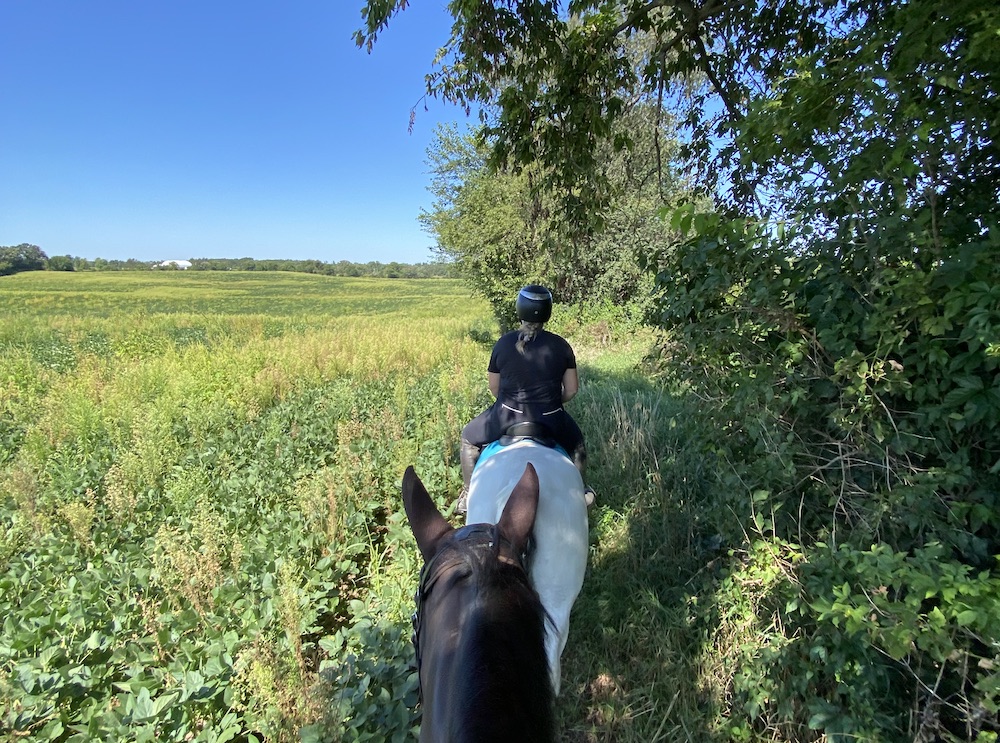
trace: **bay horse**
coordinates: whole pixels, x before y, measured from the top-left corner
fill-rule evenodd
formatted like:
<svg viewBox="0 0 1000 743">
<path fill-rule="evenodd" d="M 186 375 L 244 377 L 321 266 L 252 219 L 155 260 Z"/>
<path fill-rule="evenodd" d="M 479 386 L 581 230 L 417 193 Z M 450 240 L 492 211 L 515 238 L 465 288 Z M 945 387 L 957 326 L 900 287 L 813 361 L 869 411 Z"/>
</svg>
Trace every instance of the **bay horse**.
<svg viewBox="0 0 1000 743">
<path fill-rule="evenodd" d="M 504 438 L 487 446 L 480 456 L 470 482 L 467 523 L 497 523 L 521 473 L 529 463 L 538 474 L 540 492 L 528 575 L 552 623 L 546 636 L 546 650 L 554 694 L 560 691 L 560 656 L 567 642 L 571 609 L 583 585 L 589 549 L 589 525 L 584 483 L 580 472 L 565 452 L 543 437 L 524 435 Z M 533 430 L 520 424 L 522 430 Z"/>
<path fill-rule="evenodd" d="M 413 626 L 422 704 L 421 743 L 550 743 L 555 740 L 552 685 L 545 650 L 545 609 L 529 581 L 524 562 L 539 503 L 539 481 L 533 466 L 526 465 L 495 524 L 470 524 L 456 530 L 443 517 L 411 466 L 403 476 L 402 495 L 406 514 L 423 560 Z"/>
</svg>

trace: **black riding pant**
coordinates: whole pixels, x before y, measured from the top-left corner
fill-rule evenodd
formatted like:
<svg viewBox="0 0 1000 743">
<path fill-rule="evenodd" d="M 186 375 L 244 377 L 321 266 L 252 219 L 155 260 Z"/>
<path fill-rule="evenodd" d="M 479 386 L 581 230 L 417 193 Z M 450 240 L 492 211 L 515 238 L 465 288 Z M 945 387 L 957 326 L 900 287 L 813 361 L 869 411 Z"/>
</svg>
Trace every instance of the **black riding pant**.
<svg viewBox="0 0 1000 743">
<path fill-rule="evenodd" d="M 550 411 L 538 410 L 537 406 L 515 403 L 508 404 L 497 401 L 488 409 L 475 418 L 463 428 L 462 435 L 464 442 L 481 447 L 500 438 L 508 427 L 514 424 L 527 421 L 545 426 L 554 440 L 565 449 L 579 466 L 585 462 L 586 456 L 583 433 L 573 418 L 561 407 Z"/>
</svg>

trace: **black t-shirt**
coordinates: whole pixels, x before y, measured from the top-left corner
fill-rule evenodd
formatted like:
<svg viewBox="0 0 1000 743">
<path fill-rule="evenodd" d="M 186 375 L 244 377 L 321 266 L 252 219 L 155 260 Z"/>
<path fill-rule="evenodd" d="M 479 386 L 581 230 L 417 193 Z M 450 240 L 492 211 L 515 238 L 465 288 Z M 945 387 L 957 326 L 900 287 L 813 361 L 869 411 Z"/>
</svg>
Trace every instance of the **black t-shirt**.
<svg viewBox="0 0 1000 743">
<path fill-rule="evenodd" d="M 501 337 L 494 346 L 488 368 L 489 372 L 500 373 L 500 387 L 498 400 L 541 406 L 545 410 L 554 410 L 562 405 L 562 378 L 567 369 L 576 368 L 575 355 L 569 343 L 559 335 L 543 330 L 538 331 L 534 339 L 525 343 L 523 356 L 516 347 L 520 330 L 514 330 Z"/>
</svg>

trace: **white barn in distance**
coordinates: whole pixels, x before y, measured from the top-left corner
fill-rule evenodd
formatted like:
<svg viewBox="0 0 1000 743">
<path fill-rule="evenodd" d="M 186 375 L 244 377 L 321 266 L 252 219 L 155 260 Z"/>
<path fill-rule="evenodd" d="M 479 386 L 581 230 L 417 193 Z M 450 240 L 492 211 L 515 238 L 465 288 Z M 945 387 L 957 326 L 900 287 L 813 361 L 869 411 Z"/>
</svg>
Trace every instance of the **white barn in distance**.
<svg viewBox="0 0 1000 743">
<path fill-rule="evenodd" d="M 186 270 L 192 266 L 192 262 L 187 260 L 167 260 L 157 264 L 156 268 L 169 267 L 174 266 L 180 269 Z"/>
</svg>

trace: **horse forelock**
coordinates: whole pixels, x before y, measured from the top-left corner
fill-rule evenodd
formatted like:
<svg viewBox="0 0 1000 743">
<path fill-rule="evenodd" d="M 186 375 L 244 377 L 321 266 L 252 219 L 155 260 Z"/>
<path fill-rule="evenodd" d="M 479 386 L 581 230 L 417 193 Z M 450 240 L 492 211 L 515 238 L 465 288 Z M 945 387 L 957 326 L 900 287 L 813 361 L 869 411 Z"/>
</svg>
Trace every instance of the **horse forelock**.
<svg viewBox="0 0 1000 743">
<path fill-rule="evenodd" d="M 470 611 L 463 643 L 464 657 L 460 682 L 455 689 L 459 708 L 464 710 L 461 740 L 477 741 L 505 739 L 514 740 L 550 740 L 553 727 L 552 705 L 553 693 L 544 641 L 547 615 L 538 597 L 520 568 L 495 561 L 481 566 L 482 570 L 475 578 L 480 587 Z"/>
</svg>

